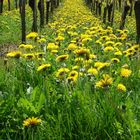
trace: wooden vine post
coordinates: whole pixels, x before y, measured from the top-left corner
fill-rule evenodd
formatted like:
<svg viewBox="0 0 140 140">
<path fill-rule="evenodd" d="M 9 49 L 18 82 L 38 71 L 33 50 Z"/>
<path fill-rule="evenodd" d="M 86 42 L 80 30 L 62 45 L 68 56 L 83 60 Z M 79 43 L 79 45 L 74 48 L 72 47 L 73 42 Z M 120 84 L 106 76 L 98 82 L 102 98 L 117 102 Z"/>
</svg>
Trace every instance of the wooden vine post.
<svg viewBox="0 0 140 140">
<path fill-rule="evenodd" d="M 135 3 L 134 8 L 136 20 L 136 29 L 137 33 L 136 42 L 139 43 L 140 43 L 140 0 L 139 0 L 135 1 Z"/>
<path fill-rule="evenodd" d="M 0 15 L 3 11 L 3 0 L 0 0 Z"/>
<path fill-rule="evenodd" d="M 20 0 L 21 2 L 21 13 L 20 11 L 21 16 L 21 20 L 22 32 L 22 43 L 26 43 L 26 27 L 25 14 L 25 8 L 26 0 Z"/>
<path fill-rule="evenodd" d="M 37 32 L 37 7 L 36 9 L 37 5 L 36 2 L 37 4 L 36 0 L 33 0 L 34 2 L 33 15 L 33 27 L 32 31 Z"/>
<path fill-rule="evenodd" d="M 57 8 L 59 5 L 59 0 L 57 0 Z"/>
<path fill-rule="evenodd" d="M 54 0 L 50 0 L 51 6 L 51 13 L 53 13 L 54 7 Z"/>
<path fill-rule="evenodd" d="M 50 0 L 46 0 L 46 24 L 48 24 L 49 16 L 49 12 L 50 4 Z"/>
<path fill-rule="evenodd" d="M 118 0 L 119 4 L 119 9 L 121 12 L 121 5 L 122 1 L 120 0 Z"/>
<path fill-rule="evenodd" d="M 115 7 L 115 0 L 113 0 L 112 3 L 113 7 L 112 8 L 112 13 L 111 22 L 111 26 L 113 26 L 114 19 Z"/>
<path fill-rule="evenodd" d="M 108 0 L 106 0 L 106 4 L 104 8 L 103 17 L 103 23 L 106 23 L 106 19 L 108 6 Z"/>
<path fill-rule="evenodd" d="M 11 4 L 10 1 L 11 0 L 8 0 L 8 11 L 12 10 L 11 9 L 11 5 L 9 4 Z"/>
<path fill-rule="evenodd" d="M 95 11 L 95 0 L 92 0 L 93 11 Z"/>
<path fill-rule="evenodd" d="M 44 0 L 40 0 L 38 4 L 38 8 L 40 13 L 40 27 L 43 28 L 44 26 Z"/>
<path fill-rule="evenodd" d="M 108 5 L 107 9 L 108 11 L 108 22 L 110 25 L 111 21 L 111 16 L 113 8 L 113 3 L 111 1 Z"/>
<path fill-rule="evenodd" d="M 133 0 L 129 0 L 130 6 L 130 11 L 129 16 L 132 16 L 133 6 Z"/>
<path fill-rule="evenodd" d="M 124 0 L 123 9 L 122 15 L 121 18 L 120 29 L 123 30 L 124 28 L 126 17 L 128 13 L 129 9 L 130 11 L 130 6 L 128 5 L 126 0 Z"/>
<path fill-rule="evenodd" d="M 33 12 L 33 21 L 32 30 L 33 32 L 37 32 L 37 11 L 36 4 L 37 6 L 36 2 L 37 4 L 36 0 L 29 0 L 29 5 L 31 8 Z"/>
<path fill-rule="evenodd" d="M 15 8 L 17 9 L 18 8 L 18 4 L 17 0 L 15 0 Z"/>
<path fill-rule="evenodd" d="M 102 1 L 99 1 L 98 4 L 98 13 L 100 17 L 102 13 Z"/>
<path fill-rule="evenodd" d="M 95 3 L 95 13 L 97 16 L 98 12 L 98 0 L 96 0 Z"/>
</svg>

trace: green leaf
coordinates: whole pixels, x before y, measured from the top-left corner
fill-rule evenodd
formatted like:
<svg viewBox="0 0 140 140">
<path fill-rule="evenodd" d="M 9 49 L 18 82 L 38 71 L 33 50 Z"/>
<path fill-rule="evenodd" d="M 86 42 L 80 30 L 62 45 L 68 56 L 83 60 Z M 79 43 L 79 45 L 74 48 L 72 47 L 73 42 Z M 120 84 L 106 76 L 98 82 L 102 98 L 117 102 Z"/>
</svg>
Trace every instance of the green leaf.
<svg viewBox="0 0 140 140">
<path fill-rule="evenodd" d="M 37 111 L 33 104 L 29 101 L 27 99 L 21 98 L 20 97 L 19 104 L 22 108 L 26 108 L 26 110 L 30 112 L 31 111 L 35 113 L 37 113 Z"/>
<path fill-rule="evenodd" d="M 38 103 L 36 104 L 37 112 L 39 112 L 40 111 L 42 107 L 45 102 L 46 99 L 44 94 L 42 93 L 41 92 L 40 97 Z"/>
<path fill-rule="evenodd" d="M 35 101 L 37 97 L 37 93 L 39 92 L 39 87 L 37 87 L 39 86 L 35 87 L 32 93 L 31 98 L 32 101 Z"/>
</svg>

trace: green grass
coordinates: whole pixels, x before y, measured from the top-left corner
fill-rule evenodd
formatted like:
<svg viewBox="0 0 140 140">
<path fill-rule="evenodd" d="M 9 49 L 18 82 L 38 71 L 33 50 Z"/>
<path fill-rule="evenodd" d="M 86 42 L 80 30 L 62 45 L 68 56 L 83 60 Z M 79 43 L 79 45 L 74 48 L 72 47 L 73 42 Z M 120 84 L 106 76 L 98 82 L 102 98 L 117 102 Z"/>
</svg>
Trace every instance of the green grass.
<svg viewBox="0 0 140 140">
<path fill-rule="evenodd" d="M 7 12 L 3 13 L 0 17 L 1 22 L 0 23 L 0 43 L 1 45 L 6 44 L 14 44 L 12 43 L 16 44 L 17 42 L 17 44 L 21 42 L 21 21 L 20 17 L 19 10 L 14 10 L 10 12 Z M 31 20 L 32 18 L 30 17 L 33 15 L 29 14 L 32 12 L 30 11 L 32 10 L 28 9 L 26 15 L 27 13 L 26 19 L 26 23 L 27 31 L 31 31 L 31 23 L 32 25 Z"/>
<path fill-rule="evenodd" d="M 39 38 L 47 39 L 45 43 L 38 43 L 38 39 L 28 39 L 26 43 L 36 47 L 33 49 L 18 48 L 18 50 L 22 52 L 21 58 L 8 58 L 7 64 L 5 66 L 2 58 L 0 61 L 0 131 L 0 139 L 29 140 L 105 140 L 135 140 L 140 139 L 140 91 L 139 87 L 140 83 L 140 73 L 139 58 L 130 56 L 130 58 L 126 56 L 123 52 L 128 49 L 127 43 L 133 43 L 133 41 L 128 38 L 123 41 L 119 39 L 119 35 L 114 28 L 112 29 L 117 38 L 113 39 L 109 36 L 113 32 L 101 34 L 97 27 L 98 25 L 103 33 L 108 29 L 100 28 L 103 26 L 100 20 L 91 14 L 89 10 L 81 0 L 66 0 L 63 5 L 58 8 L 53 16 L 52 22 L 47 25 L 39 34 Z M 114 43 L 118 42 L 122 42 L 122 45 L 118 49 L 122 52 L 121 56 L 117 56 L 114 53 L 115 48 L 113 44 L 114 51 L 105 52 L 104 50 L 107 40 L 100 40 L 104 35 L 110 38 Z M 89 49 L 90 54 L 96 54 L 97 58 L 92 58 L 92 63 L 86 63 L 90 56 L 88 52 L 78 56 L 84 59 L 80 62 L 76 62 L 74 58 L 78 58 L 77 53 L 84 45 L 85 49 Z M 107 74 L 112 78 L 113 84 L 101 88 L 96 86 L 97 82 L 104 78 L 103 74 Z M 38 125 L 29 124 L 26 128 L 23 124 L 25 119 L 35 117 L 42 120 Z M 80 67 L 75 71 L 79 74 L 75 82 L 68 80 L 70 72 L 76 64 Z M 44 48 L 48 46 L 49 43 L 54 43 L 59 45 L 58 53 L 54 54 L 47 48 L 46 53 Z M 20 42 L 16 35 L 10 36 L 11 32 L 7 33 L 7 40 L 2 37 L 2 44 L 7 43 L 9 37 L 9 44 L 14 37 L 13 42 Z M 35 54 L 38 52 L 45 52 L 42 59 L 35 58 L 31 59 L 26 58 L 25 54 Z M 121 76 L 121 70 L 124 64 L 127 69 L 132 70 L 132 74 L 130 76 L 126 77 Z M 79 48 L 74 51 L 68 50 L 68 46 L 72 40 L 76 40 L 76 44 Z M 63 72 L 61 74 L 62 78 L 57 77 L 56 74 L 60 68 L 67 68 L 70 70 L 67 74 Z M 95 67 L 96 62 L 110 63 L 110 65 L 100 69 Z M 56 58 L 63 54 L 66 54 L 70 57 L 62 62 L 56 61 Z M 38 72 L 37 69 L 41 64 L 51 64 L 51 67 L 50 67 Z M 92 67 L 98 69 L 98 75 L 92 75 L 87 71 Z M 126 91 L 119 91 L 116 86 L 120 83 L 124 84 L 126 88 Z M 119 58 L 120 62 L 114 63 L 110 60 L 115 57 Z M 14 30 L 18 29 L 14 29 L 12 19 L 9 28 Z M 65 40 L 61 41 L 57 40 L 59 36 L 63 36 Z M 95 29 L 95 35 L 90 36 L 91 31 Z M 83 40 L 87 38 L 91 40 L 82 43 Z M 3 27 L 2 33 L 7 30 L 3 24 Z M 6 21 L 5 15 L 2 15 L 2 19 Z M 101 44 L 97 44 L 96 40 L 101 41 Z M 20 23 L 16 19 L 14 23 Z M 28 33 L 30 30 L 30 21 L 28 29 L 29 27 Z M 138 49 L 136 53 L 140 54 Z M 76 36 L 72 34 L 77 33 Z"/>
</svg>

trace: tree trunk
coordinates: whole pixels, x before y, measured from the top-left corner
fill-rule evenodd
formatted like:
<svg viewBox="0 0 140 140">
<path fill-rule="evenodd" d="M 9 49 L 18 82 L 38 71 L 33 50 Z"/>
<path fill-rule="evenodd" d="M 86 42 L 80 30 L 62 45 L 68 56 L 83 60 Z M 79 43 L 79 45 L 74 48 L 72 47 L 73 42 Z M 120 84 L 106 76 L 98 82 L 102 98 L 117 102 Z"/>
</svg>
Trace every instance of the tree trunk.
<svg viewBox="0 0 140 140">
<path fill-rule="evenodd" d="M 37 32 L 37 13 L 36 4 L 36 0 L 29 0 L 29 5 L 31 8 L 33 12 L 33 21 L 32 30 L 33 32 Z"/>
<path fill-rule="evenodd" d="M 21 10 L 22 0 L 19 0 L 19 8 L 21 14 Z"/>
<path fill-rule="evenodd" d="M 98 15 L 98 1 L 96 0 L 95 5 L 95 14 Z"/>
<path fill-rule="evenodd" d="M 36 5 L 36 0 L 34 0 L 34 5 L 33 18 L 33 31 L 37 32 L 37 5 L 36 7 L 37 3 Z"/>
<path fill-rule="evenodd" d="M 50 1 L 46 1 L 46 24 L 48 24 L 49 16 L 49 11 L 50 5 Z"/>
<path fill-rule="evenodd" d="M 119 0 L 119 9 L 121 12 L 121 2 L 122 4 L 121 0 Z"/>
<path fill-rule="evenodd" d="M 0 0 L 0 15 L 3 11 L 3 0 Z"/>
<path fill-rule="evenodd" d="M 93 6 L 93 11 L 95 11 L 95 0 L 92 0 Z"/>
<path fill-rule="evenodd" d="M 135 14 L 136 20 L 136 27 L 137 35 L 136 42 L 139 43 L 140 43 L 140 1 L 136 1 L 134 7 Z"/>
<path fill-rule="evenodd" d="M 103 22 L 105 25 L 106 21 L 107 11 L 107 7 L 105 5 L 104 9 L 103 18 Z"/>
<path fill-rule="evenodd" d="M 98 10 L 99 16 L 101 16 L 102 10 L 102 2 L 99 2 L 98 6 Z"/>
<path fill-rule="evenodd" d="M 41 28 L 44 27 L 44 0 L 40 0 L 38 4 L 38 8 L 40 13 L 40 26 Z"/>
<path fill-rule="evenodd" d="M 129 1 L 131 5 L 130 6 L 130 11 L 129 16 L 132 16 L 133 6 L 133 2 L 134 1 L 130 0 Z"/>
<path fill-rule="evenodd" d="M 51 0 L 51 11 L 53 14 L 54 4 L 54 0 Z"/>
<path fill-rule="evenodd" d="M 57 0 L 57 8 L 59 5 L 59 0 Z"/>
<path fill-rule="evenodd" d="M 108 0 L 106 0 L 106 6 L 104 8 L 103 19 L 103 23 L 106 23 L 106 19 L 108 7 Z"/>
<path fill-rule="evenodd" d="M 120 27 L 121 30 L 124 29 L 124 28 L 126 17 L 130 8 L 129 4 L 128 6 L 127 3 L 128 2 L 124 1 L 124 5 L 123 8 L 124 6 L 121 18 L 121 22 Z"/>
<path fill-rule="evenodd" d="M 110 24 L 111 20 L 111 17 L 113 6 L 112 2 L 111 4 L 108 5 L 108 21 Z"/>
<path fill-rule="evenodd" d="M 18 8 L 18 4 L 17 0 L 15 0 L 15 8 L 17 9 Z"/>
<path fill-rule="evenodd" d="M 26 43 L 26 27 L 25 14 L 25 6 L 26 0 L 21 0 L 21 19 L 22 33 L 22 43 Z"/>
<path fill-rule="evenodd" d="M 11 8 L 10 1 L 11 0 L 8 0 L 8 10 L 9 12 L 11 10 L 10 6 Z"/>
<path fill-rule="evenodd" d="M 113 0 L 112 3 L 113 3 L 112 12 L 111 22 L 111 26 L 113 26 L 114 18 L 115 6 L 115 0 Z"/>
</svg>

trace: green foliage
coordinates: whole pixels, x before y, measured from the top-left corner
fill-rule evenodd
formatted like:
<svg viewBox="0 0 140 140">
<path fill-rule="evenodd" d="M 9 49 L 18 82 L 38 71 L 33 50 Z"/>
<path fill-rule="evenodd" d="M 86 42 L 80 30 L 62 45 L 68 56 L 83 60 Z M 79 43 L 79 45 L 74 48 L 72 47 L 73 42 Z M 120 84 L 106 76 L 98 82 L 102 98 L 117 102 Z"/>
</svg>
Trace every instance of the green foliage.
<svg viewBox="0 0 140 140">
<path fill-rule="evenodd" d="M 92 15 L 85 5 L 81 0 L 66 0 L 62 6 L 56 10 L 52 23 L 49 23 L 43 30 L 42 36 L 40 34 L 35 38 L 27 39 L 28 45 L 32 45 L 32 49 L 26 48 L 26 46 L 17 50 L 21 52 L 20 57 L 8 58 L 7 63 L 0 61 L 0 89 L 0 139 L 27 140 L 103 140 L 101 139 L 110 140 L 123 140 L 140 139 L 140 91 L 139 87 L 140 83 L 139 50 L 134 50 L 133 41 L 128 37 L 123 40 L 118 32 L 110 27 L 106 28 L 102 28 L 101 21 Z M 12 31 L 8 33 L 8 28 L 13 28 L 13 32 L 17 32 L 19 34 L 15 23 L 19 23 L 19 14 L 15 11 L 10 11 L 7 16 L 6 14 L 0 16 L 3 21 L 0 27 L 2 36 L 0 44 L 9 41 L 11 44 L 12 37 L 15 42 L 19 39 L 16 34 L 11 36 Z M 113 41 L 113 45 L 107 45 L 107 47 L 112 47 L 114 51 L 105 51 L 106 46 L 105 45 L 108 41 L 101 38 L 104 36 L 104 32 L 107 39 Z M 51 52 L 48 48 L 49 43 L 54 43 L 58 48 L 58 53 Z M 69 50 L 68 47 L 73 42 L 79 47 L 75 51 Z M 69 58 L 61 61 L 57 61 L 57 57 L 68 54 Z M 88 72 L 90 68 L 94 68 L 98 74 L 92 74 Z M 39 71 L 38 68 L 43 64 L 50 64 L 50 67 L 43 67 Z M 78 53 L 81 48 L 85 51 L 90 51 L 82 54 Z M 125 88 L 118 89 L 118 84 L 124 84 Z M 129 57 L 127 51 L 135 51 L 136 55 L 132 53 Z M 119 62 L 111 62 L 114 57 L 118 58 Z M 122 55 L 115 55 L 116 50 L 122 52 Z M 115 47 L 114 43 L 122 43 L 119 47 Z M 129 70 L 122 74 L 121 73 L 122 68 Z M 79 62 L 74 61 L 79 57 L 83 60 Z M 103 67 L 94 66 L 95 64 L 99 64 L 101 62 Z M 11 16 L 14 12 L 18 18 L 16 18 Z M 42 53 L 40 57 L 35 56 L 40 52 Z M 10 20 L 8 25 L 7 17 L 11 17 Z M 57 74 L 61 68 L 62 73 Z M 68 68 L 68 73 L 63 69 Z M 111 39 L 114 34 L 116 38 Z M 34 57 L 27 57 L 27 54 Z M 79 68 L 74 69 L 78 64 Z M 43 38 L 44 42 L 39 42 Z M 30 11 L 27 17 L 30 17 Z M 92 31 L 93 35 L 91 37 L 90 35 Z M 67 78 L 76 78 L 73 80 Z M 102 86 L 98 86 L 101 82 Z M 90 58 L 90 55 L 95 58 Z M 5 30 L 7 32 L 3 35 Z M 71 74 L 74 70 L 74 74 Z M 91 62 L 87 60 L 92 60 Z"/>
</svg>

